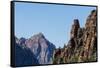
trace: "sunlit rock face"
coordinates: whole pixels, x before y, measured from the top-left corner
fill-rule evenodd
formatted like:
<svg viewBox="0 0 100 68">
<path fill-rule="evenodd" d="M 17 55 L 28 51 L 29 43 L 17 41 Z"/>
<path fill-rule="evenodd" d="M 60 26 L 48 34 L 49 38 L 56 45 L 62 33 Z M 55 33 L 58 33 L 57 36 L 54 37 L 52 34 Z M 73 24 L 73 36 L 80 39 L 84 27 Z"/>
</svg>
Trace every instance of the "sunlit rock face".
<svg viewBox="0 0 100 68">
<path fill-rule="evenodd" d="M 90 14 L 87 18 L 86 22 L 85 27 L 82 27 L 81 29 L 79 22 L 79 20 L 78 19 L 74 19 L 70 35 L 71 35 L 70 39 L 67 45 L 63 45 L 65 46 L 62 48 L 56 49 L 54 53 L 54 62 L 52 63 L 56 64 L 65 63 L 80 62 L 86 62 L 97 61 L 97 10 L 92 10 Z"/>
<path fill-rule="evenodd" d="M 37 34 L 28 39 L 25 44 L 26 44 L 27 47 L 31 49 L 31 50 L 34 54 L 35 56 L 38 60 L 40 64 L 52 64 L 52 58 L 55 47 L 55 45 L 54 45 L 47 40 L 42 33 L 38 33 L 40 34 Z"/>
</svg>

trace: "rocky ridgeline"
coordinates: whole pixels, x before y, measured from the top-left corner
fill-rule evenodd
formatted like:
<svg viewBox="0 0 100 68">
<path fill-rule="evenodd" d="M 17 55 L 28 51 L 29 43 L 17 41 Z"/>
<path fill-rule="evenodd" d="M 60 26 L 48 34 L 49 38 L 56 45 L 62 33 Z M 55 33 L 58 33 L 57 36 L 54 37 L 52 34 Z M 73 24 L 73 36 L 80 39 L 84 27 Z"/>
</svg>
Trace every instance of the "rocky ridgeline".
<svg viewBox="0 0 100 68">
<path fill-rule="evenodd" d="M 16 66 L 21 66 L 32 65 L 47 64 L 52 64 L 53 63 L 52 59 L 53 53 L 55 49 L 55 45 L 50 42 L 46 39 L 42 33 L 39 33 L 35 35 L 28 39 L 22 38 L 18 39 L 16 36 L 15 41 L 16 39 L 15 43 L 16 41 L 15 48 L 15 60 Z"/>
<path fill-rule="evenodd" d="M 26 47 L 27 47 L 33 52 L 39 63 L 40 64 L 52 64 L 53 63 L 52 60 L 53 53 L 55 49 L 55 45 L 47 40 L 43 34 L 42 33 L 38 33 L 40 34 L 37 34 L 33 36 L 27 40 L 26 39 L 25 45 L 26 43 Z"/>
<path fill-rule="evenodd" d="M 53 64 L 67 63 L 82 62 L 86 62 L 97 61 L 97 12 L 96 10 L 92 10 L 86 21 L 85 27 L 82 27 L 81 29 L 79 22 L 79 20 L 77 19 L 74 20 L 70 34 L 71 36 L 69 41 L 67 45 L 63 45 L 65 46 L 63 48 L 59 48 L 55 50 L 53 57 Z"/>
</svg>

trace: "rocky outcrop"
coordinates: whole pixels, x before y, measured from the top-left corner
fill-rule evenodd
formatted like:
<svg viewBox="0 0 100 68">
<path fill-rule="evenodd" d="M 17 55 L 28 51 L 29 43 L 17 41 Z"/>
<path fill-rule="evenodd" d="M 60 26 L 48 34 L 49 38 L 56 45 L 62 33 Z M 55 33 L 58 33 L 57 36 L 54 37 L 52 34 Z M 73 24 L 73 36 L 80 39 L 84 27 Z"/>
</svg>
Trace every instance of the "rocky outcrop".
<svg viewBox="0 0 100 68">
<path fill-rule="evenodd" d="M 15 40 L 16 40 L 16 65 L 18 62 L 18 65 L 24 64 L 22 65 L 30 64 L 31 66 L 31 64 L 34 65 L 34 59 L 33 61 L 31 57 L 35 58 L 37 60 L 35 64 L 51 64 L 53 63 L 52 59 L 53 53 L 55 49 L 55 45 L 54 45 L 46 39 L 42 33 L 39 33 L 35 35 L 28 39 L 22 38 L 18 39 L 17 36 Z M 28 63 L 29 60 L 31 62 Z M 24 61 L 28 61 L 26 62 Z M 23 63 L 25 62 L 25 64 Z M 38 60 L 38 63 L 37 62 Z"/>
<path fill-rule="evenodd" d="M 28 39 L 25 44 L 26 44 L 27 47 L 31 49 L 31 50 L 34 54 L 35 56 L 38 60 L 40 64 L 52 64 L 53 63 L 52 60 L 53 53 L 55 49 L 55 45 L 54 45 L 47 40 L 42 33 L 38 33 L 40 34 L 37 34 Z"/>
<path fill-rule="evenodd" d="M 89 58 L 90 59 L 93 61 L 92 59 L 92 55 L 93 55 L 96 57 L 94 58 L 96 61 L 97 56 L 96 58 L 97 54 L 96 56 L 97 47 L 97 14 L 95 10 L 93 10 L 87 19 L 85 26 L 83 37 L 83 48 L 84 46 L 82 53 L 81 51 L 81 56 L 83 52 L 83 56 L 84 57 L 83 59 L 82 57 L 83 61 L 85 57 L 86 60 L 86 62 Z"/>
<path fill-rule="evenodd" d="M 54 60 L 53 58 L 54 62 L 52 63 L 56 64 L 65 63 L 82 62 L 88 62 L 97 61 L 97 12 L 98 11 L 95 10 L 91 11 L 91 12 L 86 21 L 85 27 L 83 27 L 81 28 L 79 24 L 79 20 L 77 19 L 75 19 L 73 24 L 72 27 L 70 35 L 71 35 L 70 39 L 67 45 L 63 45 L 65 46 L 62 48 L 56 49 L 54 53 Z"/>
<path fill-rule="evenodd" d="M 71 31 L 70 35 L 71 33 L 71 38 L 73 38 L 77 37 L 78 30 L 80 27 L 79 20 L 78 19 L 74 19 L 74 25 L 73 23 Z"/>
</svg>

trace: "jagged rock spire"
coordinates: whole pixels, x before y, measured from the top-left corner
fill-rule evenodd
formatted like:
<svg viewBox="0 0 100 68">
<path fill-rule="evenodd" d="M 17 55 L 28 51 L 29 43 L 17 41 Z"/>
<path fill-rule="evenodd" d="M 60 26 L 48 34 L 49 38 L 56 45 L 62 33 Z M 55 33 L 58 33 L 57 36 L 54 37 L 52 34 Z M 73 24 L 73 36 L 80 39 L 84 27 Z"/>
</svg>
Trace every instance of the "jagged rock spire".
<svg viewBox="0 0 100 68">
<path fill-rule="evenodd" d="M 80 62 L 93 62 L 91 61 L 96 62 L 97 60 L 97 10 L 93 10 L 87 18 L 86 22 L 85 27 L 83 27 L 81 28 L 79 24 L 79 20 L 78 19 L 74 19 L 74 22 L 72 26 L 71 33 L 70 32 L 71 36 L 71 37 L 67 45 L 68 46 L 59 50 L 62 52 L 58 53 L 60 52 L 56 50 L 54 56 L 55 57 L 54 64 L 66 63 L 70 63 L 75 62 L 75 63 Z"/>
<path fill-rule="evenodd" d="M 72 26 L 71 33 L 71 38 L 73 38 L 77 37 L 77 32 L 79 27 L 80 28 L 79 20 L 78 19 L 74 19 L 74 21 L 72 22 L 74 22 Z"/>
</svg>

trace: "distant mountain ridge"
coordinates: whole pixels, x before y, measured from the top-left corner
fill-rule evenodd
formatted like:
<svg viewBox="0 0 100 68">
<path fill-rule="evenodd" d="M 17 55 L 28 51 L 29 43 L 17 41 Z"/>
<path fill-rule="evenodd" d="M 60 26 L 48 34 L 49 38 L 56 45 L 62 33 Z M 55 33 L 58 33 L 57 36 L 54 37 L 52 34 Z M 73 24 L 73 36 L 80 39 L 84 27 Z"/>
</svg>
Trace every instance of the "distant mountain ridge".
<svg viewBox="0 0 100 68">
<path fill-rule="evenodd" d="M 17 45 L 15 46 L 20 47 L 21 47 L 25 49 L 26 49 L 26 48 L 30 50 L 34 56 L 38 61 L 38 64 L 52 64 L 53 63 L 52 59 L 53 53 L 55 49 L 56 48 L 54 44 L 48 41 L 42 33 L 39 33 L 33 36 L 28 39 L 22 38 L 18 39 L 16 36 L 16 41 Z M 18 55 L 18 54 L 17 53 L 17 55 Z M 34 61 L 34 60 L 33 59 L 33 61 Z"/>
</svg>

